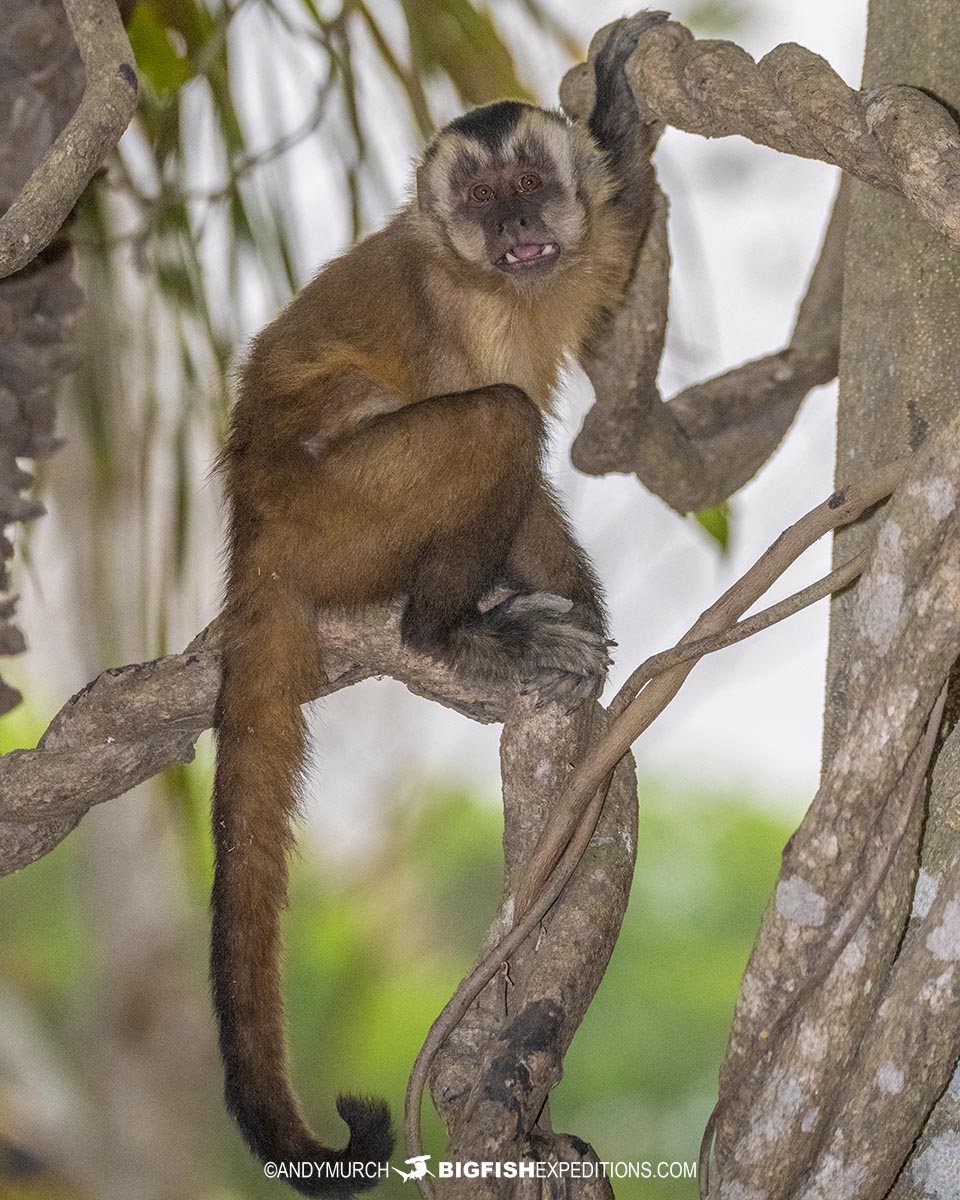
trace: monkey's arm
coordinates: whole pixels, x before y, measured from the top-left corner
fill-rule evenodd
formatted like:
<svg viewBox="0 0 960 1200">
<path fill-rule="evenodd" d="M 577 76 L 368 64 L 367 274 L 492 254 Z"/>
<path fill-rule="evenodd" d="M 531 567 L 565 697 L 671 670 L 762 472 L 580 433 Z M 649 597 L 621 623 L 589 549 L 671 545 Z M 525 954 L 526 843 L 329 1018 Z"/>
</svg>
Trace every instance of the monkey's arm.
<svg viewBox="0 0 960 1200">
<path fill-rule="evenodd" d="M 386 387 L 375 376 L 351 372 L 338 377 L 328 389 L 332 397 L 319 412 L 308 434 L 300 440 L 303 448 L 314 458 L 319 458 L 343 437 L 354 432 L 372 420 L 403 407 L 406 401 L 398 392 Z"/>
<path fill-rule="evenodd" d="M 650 158 L 663 126 L 640 111 L 624 70 L 627 61 L 636 47 L 639 36 L 652 26 L 667 21 L 668 14 L 661 12 L 642 12 L 615 23 L 595 60 L 596 100 L 588 127 L 595 140 L 608 153 L 621 185 L 620 191 L 614 202 L 626 208 L 642 236 L 649 215 L 651 195 L 655 177 Z"/>
<path fill-rule="evenodd" d="M 391 388 L 374 374 L 360 371 L 335 371 L 326 373 L 311 384 L 311 390 L 324 396 L 323 404 L 308 409 L 310 416 L 298 439 L 301 447 L 313 458 L 320 458 L 339 440 L 386 413 L 394 413 L 408 402 L 397 389 Z"/>
</svg>

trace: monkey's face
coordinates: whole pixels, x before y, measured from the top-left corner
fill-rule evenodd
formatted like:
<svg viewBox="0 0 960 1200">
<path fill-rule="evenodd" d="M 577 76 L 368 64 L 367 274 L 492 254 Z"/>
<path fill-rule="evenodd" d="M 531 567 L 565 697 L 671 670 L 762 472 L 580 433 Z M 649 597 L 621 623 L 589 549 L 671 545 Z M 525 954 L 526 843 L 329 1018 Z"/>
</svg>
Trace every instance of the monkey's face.
<svg viewBox="0 0 960 1200">
<path fill-rule="evenodd" d="M 445 244 L 464 263 L 492 277 L 509 279 L 517 286 L 536 286 L 578 258 L 587 236 L 589 222 L 588 195 L 580 183 L 586 155 L 597 155 L 589 141 L 557 115 L 514 102 L 503 102 L 470 112 L 445 128 L 431 147 L 417 176 L 420 213 L 433 221 Z M 598 178 L 606 178 L 600 164 Z"/>
</svg>

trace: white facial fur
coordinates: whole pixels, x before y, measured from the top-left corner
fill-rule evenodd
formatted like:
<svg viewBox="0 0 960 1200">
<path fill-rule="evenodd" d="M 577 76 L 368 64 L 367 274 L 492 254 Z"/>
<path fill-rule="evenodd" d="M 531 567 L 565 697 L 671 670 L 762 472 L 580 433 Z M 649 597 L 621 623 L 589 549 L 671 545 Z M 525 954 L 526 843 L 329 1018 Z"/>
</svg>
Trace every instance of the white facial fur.
<svg viewBox="0 0 960 1200">
<path fill-rule="evenodd" d="M 519 166 L 528 165 L 522 156 L 524 147 L 532 142 L 541 146 L 557 193 L 544 200 L 542 218 L 554 233 L 569 262 L 588 233 L 590 209 L 608 199 L 613 186 L 604 156 L 583 127 L 561 123 L 536 109 L 524 110 L 514 128 L 495 152 L 477 140 L 454 131 L 441 135 L 418 171 L 417 182 L 420 212 L 432 216 L 457 254 L 469 263 L 488 267 L 487 247 L 480 222 L 464 203 L 464 180 L 456 178 L 465 154 L 476 161 L 476 178 L 482 179 L 484 171 L 502 170 L 504 164 L 516 159 Z"/>
</svg>

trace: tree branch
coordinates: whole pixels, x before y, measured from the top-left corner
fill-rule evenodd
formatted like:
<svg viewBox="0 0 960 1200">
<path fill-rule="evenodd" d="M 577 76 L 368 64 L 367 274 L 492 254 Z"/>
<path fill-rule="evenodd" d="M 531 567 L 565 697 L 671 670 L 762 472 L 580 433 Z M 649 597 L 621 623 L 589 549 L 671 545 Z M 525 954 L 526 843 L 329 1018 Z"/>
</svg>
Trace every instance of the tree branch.
<svg viewBox="0 0 960 1200">
<path fill-rule="evenodd" d="M 690 641 L 683 639 L 673 648 L 652 655 L 633 672 L 618 694 L 618 701 L 612 707 L 615 713 L 621 712 L 630 699 L 648 682 L 676 666 L 689 663 L 738 643 L 784 620 L 816 602 L 841 591 L 858 578 L 868 561 L 868 553 L 865 549 L 827 575 L 781 601 L 716 633 Z"/>
<path fill-rule="evenodd" d="M 657 384 L 666 328 L 670 272 L 666 200 L 654 184 L 652 221 L 640 252 L 628 295 L 583 363 L 597 397 L 571 450 L 574 464 L 585 473 L 597 475 L 617 471 L 634 473 L 646 487 L 682 513 L 719 503 L 749 481 L 778 446 L 808 391 L 835 378 L 838 363 L 844 244 L 847 219 L 847 188 L 841 185 L 822 248 L 788 345 L 784 349 L 687 389 L 664 405 Z M 560 88 L 564 107 L 575 119 L 592 110 L 594 73 L 584 63 L 569 72 Z M 640 121 L 654 123 L 661 118 L 648 96 L 636 90 Z M 607 30 L 601 30 L 591 47 L 591 61 L 603 44 Z M 654 32 L 667 27 L 658 23 L 640 40 L 642 49 Z"/>
<path fill-rule="evenodd" d="M 681 662 L 649 682 L 636 698 L 632 698 L 632 680 L 628 680 L 610 707 L 616 718 L 571 775 L 563 794 L 557 803 L 550 823 L 533 857 L 517 898 L 517 912 L 523 913 L 541 889 L 591 801 L 619 759 L 676 695 L 696 662 Z M 865 511 L 889 495 L 902 478 L 907 464 L 900 462 L 879 469 L 862 482 L 839 490 L 783 533 L 755 564 L 697 619 L 680 644 L 721 632 L 733 624 L 808 547 L 829 531 L 857 519 Z"/>
<path fill-rule="evenodd" d="M 628 296 L 584 363 L 597 397 L 572 450 L 573 463 L 586 473 L 629 472 L 678 511 L 687 512 L 723 501 L 752 477 L 781 441 L 806 393 L 837 375 L 847 189 L 841 188 L 821 254 L 787 348 L 684 391 L 664 405 L 656 384 L 666 325 L 669 270 L 665 199 L 657 192 L 652 220 Z M 948 110 L 913 87 L 891 86 L 860 94 L 849 88 L 822 58 L 796 45 L 780 45 L 758 63 L 732 42 L 697 40 L 676 22 L 657 22 L 643 34 L 627 68 L 643 123 L 663 122 L 707 138 L 738 134 L 780 151 L 833 163 L 852 175 L 909 199 L 932 227 L 954 245 L 960 245 L 960 132 Z M 589 63 L 570 70 L 561 87 L 562 103 L 570 116 L 583 120 L 592 109 L 595 84 Z M 589 53 L 591 63 L 605 40 L 609 26 L 597 35 Z"/>
<path fill-rule="evenodd" d="M 938 1014 L 932 1029 L 921 1028 L 916 1036 L 924 1042 L 932 1034 L 939 1043 L 931 1056 L 927 1045 L 919 1046 L 924 1056 L 925 1073 L 935 1081 L 951 1078 L 928 1114 L 919 1114 L 924 1126 L 889 1195 L 890 1200 L 920 1200 L 932 1196 L 949 1196 L 954 1190 L 960 1164 L 960 1077 L 956 1071 L 958 1021 L 944 1022 Z M 927 934 L 937 926 L 931 910 L 945 889 L 957 903 L 955 874 L 960 851 L 960 836 L 956 828 L 956 814 L 960 800 L 960 726 L 955 725 L 938 752 L 932 779 L 924 832 L 922 858 L 915 887 L 912 912 L 906 936 L 912 942 L 922 927 Z M 891 1061 L 904 1072 L 905 1090 L 912 1099 L 915 1094 L 912 1045 L 904 1062 Z M 920 981 L 914 978 L 915 998 L 924 995 L 926 990 Z M 916 1021 L 916 1003 L 911 1016 Z M 904 1022 L 904 1029 L 910 1024 L 909 1016 Z"/>
<path fill-rule="evenodd" d="M 954 960 L 960 893 L 960 867 L 954 865 L 945 875 L 941 889 L 929 911 L 904 942 L 876 998 L 877 1010 L 866 1025 L 837 1093 L 830 1097 L 830 1116 L 818 1129 L 818 1150 L 799 1195 L 805 1200 L 821 1195 L 823 1180 L 837 1175 L 839 1163 L 856 1162 L 859 1185 L 884 1196 L 900 1170 L 933 1103 L 949 1081 L 957 1056 L 956 1032 L 960 1015 L 960 992 L 944 979 L 945 964 Z M 862 896 L 836 940 L 849 946 L 852 933 L 866 916 L 902 846 L 908 823 L 919 826 L 917 803 L 940 728 L 946 692 L 945 684 L 927 726 L 927 732 L 904 774 L 914 776 L 901 801 L 901 815 L 881 859 L 882 872 L 866 880 Z M 806 999 L 826 977 L 839 954 L 839 946 L 832 962 L 827 957 L 804 990 Z M 883 1139 L 876 1136 L 877 1127 L 886 1130 Z M 918 1021 L 918 1006 L 927 1017 Z"/>
<path fill-rule="evenodd" d="M 62 245 L 14 277 L 0 281 L 0 531 L 42 515 L 44 506 L 28 494 L 33 480 L 22 460 L 50 457 L 58 445 L 54 432 L 54 397 L 63 379 L 78 363 L 72 325 L 82 297 L 71 277 L 71 257 Z M 0 104 L 16 123 L 16 150 L 0 157 L 0 212 L 20 192 L 33 164 L 41 159 L 76 107 L 83 88 L 83 69 L 62 12 L 32 0 L 7 8 L 0 32 Z M 0 655 L 21 653 L 26 643 L 14 619 L 16 598 L 7 594 L 10 587 L 9 562 L 13 555 L 13 536 L 0 536 Z M 0 679 L 0 716 L 16 706 L 22 698 L 17 690 Z"/>
<path fill-rule="evenodd" d="M 86 71 L 87 84 L 77 110 L 27 180 L 20 193 L 0 219 L 0 279 L 21 269 L 49 244 L 64 223 L 85 188 L 134 115 L 137 105 L 137 82 L 132 51 L 115 0 L 63 0 Z"/>
<path fill-rule="evenodd" d="M 196 737 L 211 726 L 219 679 L 216 621 L 183 652 L 145 663 L 108 669 L 68 701 L 51 722 L 36 750 L 17 750 L 0 758 L 0 876 L 25 866 L 57 845 L 91 806 L 115 798 L 170 765 L 192 761 Z M 327 613 L 319 619 L 319 632 L 329 681 L 318 697 L 372 676 L 392 675 L 414 691 L 484 723 L 502 720 L 514 693 L 508 688 L 462 681 L 441 665 L 400 645 L 398 610 L 370 610 L 353 618 Z"/>
<path fill-rule="evenodd" d="M 449 1153 L 453 1159 L 515 1161 L 537 1155 L 569 1158 L 571 1148 L 549 1130 L 533 1130 L 550 1090 L 560 1080 L 564 1055 L 602 978 L 618 936 L 633 877 L 637 842 L 637 798 L 633 759 L 626 758 L 611 787 L 599 825 L 589 831 L 575 871 L 554 906 L 529 930 L 527 939 L 507 955 L 441 1047 L 431 1074 L 431 1089 L 438 1112 L 452 1134 Z M 501 909 L 488 931 L 486 947 L 499 943 L 511 920 L 514 890 L 571 764 L 580 758 L 594 723 L 606 720 L 599 708 L 560 718 L 536 712 L 530 699 L 522 698 L 507 718 L 501 748 L 505 812 L 504 847 L 506 872 Z M 437 1190 L 444 1200 L 512 1196 L 512 1180 L 453 1180 Z M 414 1089 L 408 1114 L 411 1127 L 418 1124 L 419 1098 Z M 419 1146 L 419 1127 L 408 1138 L 408 1146 Z M 421 1056 L 419 1079 L 424 1077 L 430 1060 Z M 592 1154 L 579 1143 L 579 1157 Z"/>
<path fill-rule="evenodd" d="M 613 720 L 604 720 L 602 733 L 574 767 L 521 874 L 509 874 L 501 921 L 491 926 L 488 942 L 500 931 L 501 936 L 464 979 L 431 1028 L 419 1054 L 408 1084 L 405 1121 L 408 1154 L 421 1152 L 420 1109 L 424 1085 L 448 1038 L 460 1036 L 460 1027 L 477 998 L 538 928 L 545 914 L 562 896 L 593 838 L 615 768 L 634 741 L 672 699 L 695 663 L 689 660 L 697 647 L 697 657 L 738 639 L 736 619 L 814 541 L 835 526 L 853 520 L 890 493 L 904 475 L 905 462 L 879 469 L 868 481 L 836 493 L 779 537 L 763 557 L 699 619 L 678 646 L 642 665 L 623 686 L 609 709 Z M 826 594 L 826 583 L 845 587 L 863 566 L 860 555 L 827 578 L 751 620 L 754 633 L 800 607 L 799 596 L 807 603 Z M 663 672 L 634 700 L 636 690 L 652 673 L 654 664 Z M 514 923 L 505 935 L 501 932 L 508 921 Z M 518 883 L 512 897 L 509 889 L 514 880 Z M 699 633 L 719 632 L 698 640 Z"/>
<path fill-rule="evenodd" d="M 960 193 L 957 166 L 960 161 L 960 131 L 947 109 L 918 89 L 895 85 L 860 93 L 848 87 L 823 58 L 794 43 L 777 46 L 757 63 L 742 48 L 726 41 L 698 40 L 678 22 L 664 22 L 647 30 L 628 66 L 631 84 L 644 106 L 669 125 L 708 138 L 737 135 L 779 151 L 832 163 L 865 182 L 903 195 L 915 204 L 929 224 L 954 245 L 960 244 Z"/>
</svg>

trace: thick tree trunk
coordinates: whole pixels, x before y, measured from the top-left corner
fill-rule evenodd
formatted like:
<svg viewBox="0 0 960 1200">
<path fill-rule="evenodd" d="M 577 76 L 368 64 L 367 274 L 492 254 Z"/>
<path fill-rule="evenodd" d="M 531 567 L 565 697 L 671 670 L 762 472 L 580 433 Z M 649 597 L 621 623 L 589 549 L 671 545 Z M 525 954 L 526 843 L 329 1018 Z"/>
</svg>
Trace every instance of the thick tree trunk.
<svg viewBox="0 0 960 1200">
<path fill-rule="evenodd" d="M 957 656 L 960 596 L 957 510 L 960 476 L 960 258 L 900 195 L 853 179 L 845 254 L 836 475 L 838 489 L 916 451 L 909 479 L 886 508 L 838 533 L 834 552 L 837 565 L 865 549 L 872 561 L 857 587 L 841 594 L 832 607 L 821 789 L 789 846 L 744 979 L 721 1081 L 710 1197 L 719 1200 L 876 1200 L 960 1196 L 959 1089 L 948 1087 L 960 1052 L 960 989 L 960 836 L 954 815 L 960 786 L 957 686 L 947 693 L 944 722 L 935 699 Z M 949 121 L 909 127 L 914 113 L 929 111 L 923 98 L 891 87 L 906 84 L 942 102 L 955 116 L 960 105 L 960 38 L 954 0 L 871 0 L 860 112 L 902 183 L 925 162 L 949 191 L 957 176 L 937 155 L 957 138 Z"/>
<path fill-rule="evenodd" d="M 836 475 L 838 484 L 865 474 L 874 465 L 907 455 L 960 410 L 960 259 L 907 200 L 852 179 L 843 305 Z M 955 0 L 870 0 L 863 89 L 891 83 L 909 84 L 935 96 L 956 114 L 960 106 L 960 28 Z M 834 601 L 831 618 L 824 756 L 828 762 L 844 720 L 855 593 L 849 591 Z M 840 563 L 867 543 L 873 524 L 864 522 L 840 530 L 835 540 L 835 560 Z"/>
<path fill-rule="evenodd" d="M 960 259 L 905 200 L 854 182 L 847 249 L 841 349 L 837 460 L 837 478 L 848 477 L 913 450 L 960 411 Z M 870 0 L 863 89 L 889 82 L 910 84 L 931 94 L 957 114 L 960 109 L 960 25 L 954 0 Z M 960 1169 L 960 1099 L 954 1082 L 936 1105 L 890 1194 L 898 1200 L 956 1196 Z M 960 846 L 955 826 L 956 801 L 960 790 L 960 757 L 956 732 L 941 746 L 932 779 L 914 906 L 914 923 L 925 914 Z M 828 760 L 843 722 L 855 625 L 854 598 L 848 593 L 834 601 L 831 618 L 824 752 Z M 868 530 L 854 525 L 839 532 L 834 548 L 838 562 L 864 544 Z M 960 693 L 955 669 L 947 709 L 950 725 L 956 722 Z M 960 1036 L 954 1036 L 954 1060 L 960 1048 Z"/>
</svg>

